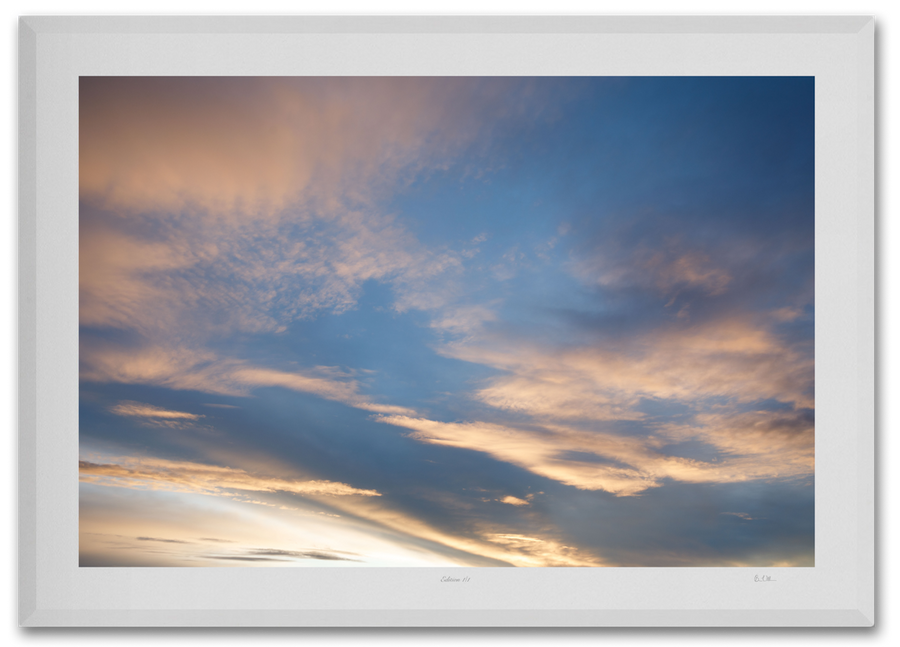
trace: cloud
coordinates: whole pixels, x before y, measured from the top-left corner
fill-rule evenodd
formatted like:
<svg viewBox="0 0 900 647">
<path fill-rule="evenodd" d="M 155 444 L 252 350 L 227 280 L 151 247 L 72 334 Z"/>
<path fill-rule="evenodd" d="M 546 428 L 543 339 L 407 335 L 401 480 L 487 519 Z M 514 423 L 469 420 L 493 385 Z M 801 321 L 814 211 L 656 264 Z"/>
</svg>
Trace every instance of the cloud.
<svg viewBox="0 0 900 647">
<path fill-rule="evenodd" d="M 355 308 L 365 282 L 378 281 L 392 285 L 396 311 L 443 308 L 454 296 L 453 278 L 461 270 L 463 255 L 450 249 L 428 249 L 399 220 L 377 207 L 400 187 L 436 169 L 444 169 L 460 152 L 484 146 L 492 117 L 528 121 L 541 104 L 521 79 L 339 78 L 81 78 L 80 86 L 80 325 L 134 332 L 148 345 L 174 347 L 193 356 L 207 353 L 210 340 L 236 333 L 284 332 L 293 321 Z"/>
<path fill-rule="evenodd" d="M 86 78 L 81 83 L 80 323 L 83 327 L 127 331 L 133 344 L 94 343 L 82 334 L 81 375 L 83 381 L 145 384 L 225 395 L 249 395 L 255 388 L 276 386 L 314 395 L 378 414 L 416 415 L 411 409 L 378 402 L 362 394 L 355 379 L 317 374 L 315 369 L 285 370 L 254 365 L 212 349 L 211 342 L 237 334 L 283 333 L 293 321 L 354 309 L 367 280 L 391 284 L 395 311 L 428 310 L 435 329 L 458 335 L 471 334 L 496 316 L 485 306 L 460 304 L 462 254 L 446 248 L 428 249 L 395 216 L 381 212 L 376 205 L 406 181 L 445 166 L 464 149 L 481 146 L 488 117 L 502 113 L 506 120 L 522 119 L 539 104 L 530 96 L 510 111 L 509 100 L 524 89 L 525 81 L 496 79 L 486 84 L 477 79 L 166 79 Z"/>
<path fill-rule="evenodd" d="M 380 212 L 376 205 L 417 176 L 445 167 L 462 152 L 484 144 L 492 117 L 528 121 L 541 104 L 522 79 L 409 78 L 82 78 L 80 92 L 80 303 L 82 324 L 135 330 L 148 337 L 181 337 L 201 344 L 205 337 L 236 331 L 278 331 L 291 321 L 324 311 L 341 312 L 354 307 L 364 281 L 388 281 L 395 287 L 397 311 L 439 308 L 445 301 L 433 281 L 460 268 L 462 253 L 428 249 L 391 215 Z M 511 111 L 510 99 L 522 97 Z"/>
<path fill-rule="evenodd" d="M 803 309 L 798 307 L 783 307 L 775 310 L 770 313 L 773 319 L 779 322 L 790 322 L 797 319 L 803 315 Z"/>
<path fill-rule="evenodd" d="M 641 245 L 631 249 L 617 249 L 606 246 L 574 264 L 575 273 L 587 281 L 616 289 L 631 288 L 653 289 L 662 294 L 671 294 L 680 289 L 696 289 L 709 296 L 715 296 L 724 292 L 732 281 L 731 273 L 724 268 L 716 265 L 707 253 L 698 249 L 692 249 L 676 238 L 669 238 L 663 245 L 652 247 Z"/>
<path fill-rule="evenodd" d="M 808 313 L 811 302 L 811 229 L 798 230 L 795 220 L 774 237 L 771 229 L 748 228 L 744 216 L 715 213 L 679 214 L 675 206 L 660 202 L 641 211 L 635 207 L 579 225 L 566 268 L 582 287 L 583 301 L 561 315 L 559 328 L 541 337 L 525 327 L 511 335 L 486 335 L 441 347 L 442 354 L 496 368 L 504 373 L 484 380 L 472 397 L 500 411 L 481 416 L 516 422 L 507 426 L 552 430 L 565 450 L 554 459 L 568 459 L 568 465 L 551 469 L 549 448 L 529 463 L 546 476 L 556 469 L 560 481 L 572 484 L 590 483 L 590 466 L 577 467 L 578 459 L 589 463 L 601 457 L 639 472 L 630 486 L 600 484 L 619 495 L 665 484 L 665 478 L 687 483 L 806 478 L 814 472 L 814 365 L 812 331 L 784 325 Z M 640 451 L 611 452 L 571 433 L 591 430 L 631 436 L 642 444 Z"/>
<path fill-rule="evenodd" d="M 314 560 L 360 562 L 361 560 L 345 556 L 339 551 L 335 552 L 315 550 L 302 551 L 274 549 L 250 549 L 241 554 L 213 554 L 201 555 L 203 559 L 258 562 L 259 561 L 269 561 L 288 562 L 296 560 L 305 560 L 310 559 Z"/>
<path fill-rule="evenodd" d="M 410 408 L 378 403 L 359 393 L 359 383 L 333 367 L 318 367 L 305 371 L 284 371 L 254 366 L 244 361 L 229 359 L 219 359 L 213 353 L 181 348 L 154 347 L 135 350 L 106 346 L 92 347 L 83 345 L 81 379 L 86 381 L 146 384 L 232 396 L 246 396 L 258 387 L 280 387 L 317 396 L 363 410 L 386 414 L 414 414 Z M 204 417 L 194 414 L 170 415 L 154 414 L 155 408 L 131 402 L 112 409 L 120 415 L 140 415 L 146 417 L 173 418 Z M 170 414 L 181 412 L 163 412 Z"/>
<path fill-rule="evenodd" d="M 189 268 L 197 262 L 196 255 L 186 248 L 183 240 L 145 240 L 86 218 L 82 209 L 79 240 L 79 318 L 82 325 L 128 327 L 145 331 L 171 328 L 177 321 L 176 314 L 170 307 L 161 307 L 171 301 L 173 289 L 162 282 L 149 280 L 150 275 L 165 275 Z"/>
<path fill-rule="evenodd" d="M 605 464 L 597 462 L 575 461 L 561 457 L 568 451 L 594 452 L 601 456 L 632 457 L 644 451 L 640 440 L 606 434 L 588 434 L 571 431 L 559 433 L 527 430 L 489 423 L 445 423 L 426 419 L 401 416 L 379 416 L 378 421 L 413 430 L 411 437 L 422 442 L 444 445 L 484 452 L 499 460 L 511 463 L 539 475 L 580 489 L 602 490 L 621 495 L 632 495 L 659 484 L 653 475 L 623 464 Z"/>
<path fill-rule="evenodd" d="M 601 560 L 573 546 L 568 546 L 554 540 L 537 538 L 514 534 L 492 534 L 485 536 L 488 540 L 503 547 L 516 555 L 515 562 L 517 566 L 535 566 L 548 567 L 563 566 L 568 567 L 601 566 L 605 564 Z"/>
<path fill-rule="evenodd" d="M 483 422 L 451 423 L 400 416 L 379 416 L 378 421 L 412 430 L 411 437 L 419 441 L 483 452 L 498 460 L 516 465 L 539 475 L 582 490 L 602 490 L 620 496 L 634 496 L 648 489 L 661 486 L 665 478 L 690 483 L 727 483 L 763 479 L 809 477 L 814 471 L 814 429 L 808 416 L 801 412 L 792 413 L 761 411 L 745 414 L 699 414 L 694 424 L 669 424 L 658 426 L 655 434 L 645 437 L 581 430 L 559 424 L 536 429 L 526 429 Z M 672 444 L 700 439 L 714 447 L 721 456 L 714 461 L 675 455 Z"/>
<path fill-rule="evenodd" d="M 525 506 L 530 505 L 528 501 L 515 497 L 511 495 L 508 495 L 501 500 L 501 502 L 507 504 L 517 506 Z"/>
<path fill-rule="evenodd" d="M 203 555 L 202 557 L 206 559 L 231 561 L 252 562 L 288 562 L 292 560 L 283 558 L 252 556 L 240 555 L 236 556 L 216 555 Z"/>
<path fill-rule="evenodd" d="M 295 512 L 285 512 L 279 509 L 242 507 L 228 499 L 217 498 L 216 505 L 199 505 L 187 498 L 167 496 L 164 501 L 156 499 L 153 492 L 129 490 L 125 508 L 118 510 L 123 498 L 120 494 L 110 495 L 102 489 L 82 493 L 82 510 L 79 547 L 82 565 L 121 566 L 125 565 L 198 566 L 220 558 L 222 564 L 246 562 L 260 565 L 315 562 L 337 565 L 365 562 L 371 565 L 424 566 L 508 566 L 508 562 L 482 556 L 481 551 L 469 553 L 436 540 L 442 536 L 433 528 L 429 540 L 408 532 L 420 530 L 416 521 L 409 527 L 386 525 L 375 519 L 346 515 L 342 518 L 306 517 L 298 524 Z M 210 528 L 229 533 L 229 540 L 207 538 L 197 541 L 147 542 L 106 530 L 137 529 L 194 538 L 193 531 Z M 459 539 L 471 547 L 486 546 L 486 552 L 505 553 L 504 549 L 487 542 Z M 261 541 L 271 541 L 266 548 L 259 548 Z M 135 505 L 132 496 L 140 496 L 140 505 Z M 321 544 L 326 536 L 330 546 Z M 111 507 L 117 514 L 111 519 Z M 455 543 L 451 534 L 449 544 Z"/>
<path fill-rule="evenodd" d="M 86 461 L 79 461 L 80 480 L 91 483 L 141 489 L 159 489 L 219 496 L 233 496 L 230 490 L 269 492 L 286 492 L 308 496 L 382 496 L 377 491 L 356 488 L 344 483 L 321 480 L 306 480 L 276 478 L 254 475 L 240 469 L 181 461 L 171 461 L 162 459 L 129 457 L 120 459 L 115 463 L 94 463 Z"/>
<path fill-rule="evenodd" d="M 453 517 L 458 524 L 433 524 L 396 506 L 392 500 L 382 498 L 344 497 L 329 500 L 329 506 L 342 512 L 344 519 L 350 519 L 364 528 L 368 536 L 391 537 L 394 542 L 418 553 L 431 553 L 441 558 L 441 562 L 461 566 L 582 566 L 596 564 L 597 559 L 590 555 L 583 555 L 574 550 L 555 552 L 559 544 L 550 538 L 541 551 L 522 551 L 519 546 L 493 540 L 492 535 L 498 532 L 498 525 L 491 522 L 480 522 L 473 524 L 471 519 L 463 517 Z"/>
<path fill-rule="evenodd" d="M 404 407 L 374 403 L 364 396 L 358 394 L 358 384 L 354 381 L 339 381 L 306 375 L 295 372 L 291 373 L 269 369 L 248 368 L 235 370 L 230 377 L 237 383 L 255 386 L 279 386 L 297 391 L 311 393 L 327 399 L 337 401 L 359 409 L 386 414 L 408 414 L 413 411 Z"/>
<path fill-rule="evenodd" d="M 460 305 L 446 307 L 437 313 L 430 323 L 432 328 L 460 335 L 469 335 L 481 331 L 485 323 L 496 320 L 498 315 L 485 305 Z"/>
<path fill-rule="evenodd" d="M 659 426 L 660 434 L 672 440 L 700 439 L 714 446 L 727 455 L 735 457 L 734 462 L 742 466 L 746 473 L 756 475 L 760 478 L 791 477 L 814 474 L 815 422 L 812 408 L 786 411 L 753 411 L 747 412 L 701 413 L 696 416 L 694 424 L 688 425 L 670 423 Z"/>
<path fill-rule="evenodd" d="M 225 225 L 211 225 L 192 215 L 178 216 L 174 222 L 140 215 L 123 222 L 82 209 L 80 236 L 80 320 L 82 325 L 132 330 L 151 340 L 176 339 L 197 348 L 214 337 L 241 332 L 279 332 L 295 320 L 307 319 L 324 312 L 339 313 L 355 308 L 364 282 L 377 281 L 394 285 L 398 310 L 435 308 L 445 303 L 436 284 L 460 269 L 460 255 L 450 250 L 430 250 L 391 217 L 372 211 L 348 210 L 325 218 L 309 212 L 287 222 Z"/>
<path fill-rule="evenodd" d="M 705 399 L 726 398 L 738 404 L 770 399 L 804 408 L 812 408 L 813 360 L 805 347 L 786 344 L 765 327 L 739 319 L 724 319 L 696 325 L 657 329 L 608 344 L 601 343 L 556 347 L 525 339 L 490 336 L 443 345 L 439 350 L 444 355 L 504 370 L 507 374 L 492 378 L 476 394 L 476 398 L 495 408 L 532 415 L 542 420 L 590 419 L 595 420 L 641 420 L 647 416 L 637 408 L 642 399 L 650 398 L 696 405 Z"/>
<path fill-rule="evenodd" d="M 156 418 L 182 420 L 196 420 L 206 416 L 191 413 L 162 409 L 151 405 L 130 401 L 124 401 L 114 406 L 110 407 L 110 412 L 123 416 L 131 416 L 147 418 Z"/>
<path fill-rule="evenodd" d="M 282 556 L 303 559 L 340 560 L 347 561 L 360 561 L 344 556 L 348 554 L 355 555 L 355 553 L 347 553 L 343 551 L 330 551 L 310 550 L 302 551 L 271 549 L 254 549 L 251 553 L 255 555 L 276 556 Z"/>
<path fill-rule="evenodd" d="M 522 94 L 524 82 L 514 79 L 496 79 L 487 84 L 476 79 L 391 77 L 368 78 L 82 77 L 80 84 L 80 190 L 82 199 L 98 202 L 108 209 L 166 212 L 200 209 L 220 213 L 236 212 L 247 218 L 266 217 L 301 199 L 326 202 L 345 194 L 357 200 L 368 198 L 374 187 L 397 181 L 403 169 L 436 163 L 476 139 L 486 115 L 509 109 L 504 104 L 510 95 Z"/>
</svg>

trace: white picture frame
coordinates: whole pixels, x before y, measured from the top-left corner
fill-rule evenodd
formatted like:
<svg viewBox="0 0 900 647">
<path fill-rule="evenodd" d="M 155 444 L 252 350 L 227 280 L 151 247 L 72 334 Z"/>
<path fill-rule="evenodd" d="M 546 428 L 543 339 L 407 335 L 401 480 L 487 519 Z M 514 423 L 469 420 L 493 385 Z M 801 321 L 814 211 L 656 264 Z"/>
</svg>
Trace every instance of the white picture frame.
<svg viewBox="0 0 900 647">
<path fill-rule="evenodd" d="M 875 622 L 874 443 L 874 19 L 867 16 L 796 17 L 24 17 L 19 26 L 19 623 L 25 626 L 870 626 Z M 441 585 L 442 570 L 430 568 L 286 569 L 220 568 L 78 568 L 78 77 L 96 75 L 613 75 L 810 75 L 816 78 L 816 543 L 814 568 L 650 568 L 466 569 L 472 580 L 464 588 Z"/>
</svg>

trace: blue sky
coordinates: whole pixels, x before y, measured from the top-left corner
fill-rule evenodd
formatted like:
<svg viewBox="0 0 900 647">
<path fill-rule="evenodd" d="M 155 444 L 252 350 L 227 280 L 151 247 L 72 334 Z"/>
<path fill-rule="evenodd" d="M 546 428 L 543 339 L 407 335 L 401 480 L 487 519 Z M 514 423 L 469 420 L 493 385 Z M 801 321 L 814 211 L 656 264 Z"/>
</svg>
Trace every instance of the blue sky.
<svg viewBox="0 0 900 647">
<path fill-rule="evenodd" d="M 814 87 L 812 78 L 133 78 L 82 78 L 80 114 L 81 564 L 85 566 L 693 566 L 812 565 L 814 561 Z"/>
</svg>

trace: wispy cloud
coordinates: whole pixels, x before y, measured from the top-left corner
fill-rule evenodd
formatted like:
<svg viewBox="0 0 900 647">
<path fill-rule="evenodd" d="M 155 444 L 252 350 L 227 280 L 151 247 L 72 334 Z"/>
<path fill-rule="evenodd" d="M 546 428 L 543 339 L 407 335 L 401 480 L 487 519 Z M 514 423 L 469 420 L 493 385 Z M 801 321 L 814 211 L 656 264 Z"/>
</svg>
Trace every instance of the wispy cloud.
<svg viewBox="0 0 900 647">
<path fill-rule="evenodd" d="M 697 415 L 694 424 L 684 425 L 669 423 L 660 426 L 659 431 L 665 437 L 674 440 L 700 439 L 714 446 L 726 455 L 740 457 L 739 461 L 761 477 L 812 475 L 814 468 L 815 425 L 813 411 L 809 408 L 800 410 L 705 413 Z"/>
<path fill-rule="evenodd" d="M 497 408 L 522 412 L 548 419 L 636 420 L 645 417 L 636 407 L 643 397 L 694 403 L 706 398 L 726 398 L 743 403 L 771 399 L 805 408 L 812 407 L 813 359 L 806 350 L 786 344 L 765 327 L 736 319 L 723 319 L 700 325 L 654 330 L 606 345 L 600 344 L 573 347 L 540 345 L 529 339 L 507 339 L 485 336 L 480 339 L 444 345 L 439 351 L 449 356 L 501 369 L 507 373 L 490 380 L 490 384 L 477 392 L 478 399 Z"/>
<path fill-rule="evenodd" d="M 695 424 L 661 426 L 646 437 L 580 430 L 560 424 L 533 429 L 479 422 L 451 423 L 400 416 L 379 416 L 381 422 L 413 430 L 411 437 L 424 442 L 480 451 L 548 478 L 584 490 L 603 490 L 621 496 L 631 496 L 661 485 L 664 479 L 695 483 L 731 483 L 758 479 L 795 478 L 813 474 L 813 423 L 802 413 L 757 412 L 731 416 L 708 414 L 700 416 Z M 672 443 L 698 439 L 709 443 L 722 457 L 714 461 L 684 457 L 673 453 Z"/>
<path fill-rule="evenodd" d="M 274 549 L 249 549 L 240 554 L 209 554 L 201 555 L 203 559 L 234 561 L 273 561 L 288 562 L 298 560 L 314 560 L 359 562 L 363 560 L 349 557 L 339 552 L 312 550 L 302 551 Z"/>
<path fill-rule="evenodd" d="M 604 565 L 602 561 L 580 550 L 576 547 L 564 545 L 557 541 L 512 534 L 491 534 L 486 536 L 488 540 L 503 547 L 515 555 L 514 562 L 519 566 L 540 566 L 544 567 L 563 566 L 599 566 Z"/>
<path fill-rule="evenodd" d="M 522 94 L 527 83 L 513 79 L 483 83 L 473 79 L 246 79 L 239 83 L 217 78 L 167 79 L 86 78 L 81 81 L 80 188 L 82 202 L 80 276 L 82 325 L 126 327 L 150 337 L 164 333 L 195 339 L 227 331 L 275 331 L 294 320 L 322 311 L 341 312 L 354 307 L 365 280 L 389 281 L 396 286 L 398 310 L 436 307 L 433 278 L 460 267 L 460 254 L 424 246 L 393 216 L 379 212 L 374 202 L 427 170 L 444 167 L 456 154 L 477 143 L 487 115 L 499 112 L 513 119 L 506 104 L 510 96 L 522 93 L 521 114 L 537 101 Z"/>
<path fill-rule="evenodd" d="M 115 414 L 123 416 L 129 416 L 145 418 L 158 418 L 170 420 L 196 420 L 206 416 L 198 414 L 193 414 L 186 412 L 168 410 L 146 404 L 130 401 L 123 401 L 116 405 L 110 407 L 110 411 Z"/>
<path fill-rule="evenodd" d="M 302 392 L 313 393 L 326 399 L 338 401 L 353 407 L 378 413 L 391 414 L 409 414 L 413 411 L 405 407 L 376 403 L 358 393 L 358 383 L 354 381 L 339 381 L 306 375 L 299 373 L 292 373 L 266 369 L 247 368 L 234 370 L 231 377 L 235 382 L 255 387 L 264 386 L 278 386 Z"/>
<path fill-rule="evenodd" d="M 606 491 L 621 495 L 633 495 L 658 484 L 655 475 L 622 463 L 607 463 L 570 460 L 565 458 L 566 451 L 595 452 L 599 456 L 632 458 L 647 451 L 639 440 L 605 434 L 592 434 L 573 432 L 556 433 L 544 431 L 534 431 L 487 423 L 446 423 L 425 419 L 400 416 L 380 416 L 381 422 L 413 430 L 411 437 L 424 442 L 475 450 L 487 453 L 499 460 L 525 468 L 537 474 L 581 489 Z"/>
<path fill-rule="evenodd" d="M 434 281 L 460 268 L 460 256 L 451 250 L 430 250 L 393 219 L 369 209 L 349 211 L 323 219 L 311 214 L 294 221 L 207 227 L 188 218 L 178 223 L 157 222 L 149 215 L 144 226 L 163 230 L 156 238 L 149 239 L 137 228 L 132 233 L 125 224 L 99 216 L 82 218 L 80 242 L 80 318 L 83 325 L 131 329 L 152 340 L 176 337 L 195 346 L 215 336 L 236 332 L 277 332 L 287 325 L 323 312 L 340 313 L 355 308 L 365 282 L 375 280 L 395 286 L 398 310 L 431 308 L 444 302 L 436 295 Z"/>
<path fill-rule="evenodd" d="M 486 305 L 460 305 L 444 307 L 438 310 L 430 324 L 432 328 L 460 335 L 470 335 L 480 331 L 486 322 L 495 321 L 498 315 Z"/>
<path fill-rule="evenodd" d="M 405 167 L 428 165 L 476 139 L 487 115 L 508 110 L 504 104 L 510 95 L 522 95 L 524 83 L 513 78 L 486 83 L 464 78 L 249 78 L 238 81 L 224 78 L 96 78 L 81 78 L 80 185 L 82 198 L 100 202 L 108 209 L 179 212 L 190 208 L 254 218 L 275 214 L 300 198 L 327 201 L 344 194 L 357 200 L 368 198 L 373 186 L 402 180 L 400 173 Z"/>
<path fill-rule="evenodd" d="M 249 396 L 254 388 L 267 387 L 279 387 L 314 395 L 359 409 L 386 414 L 414 414 L 410 408 L 376 402 L 359 392 L 360 385 L 351 375 L 330 367 L 318 367 L 305 371 L 282 371 L 277 369 L 257 367 L 243 361 L 230 359 L 219 359 L 212 353 L 186 349 L 154 347 L 137 350 L 110 347 L 84 348 L 82 355 L 82 379 L 89 381 L 156 385 L 179 389 L 187 389 L 223 395 Z M 127 403 L 113 408 L 113 413 L 143 417 L 195 419 L 204 416 L 177 412 L 162 412 L 146 405 Z"/>
<path fill-rule="evenodd" d="M 727 269 L 717 265 L 705 251 L 691 248 L 678 239 L 669 239 L 663 247 L 638 246 L 635 250 L 619 250 L 612 254 L 608 248 L 576 263 L 575 271 L 587 281 L 593 281 L 604 286 L 618 288 L 652 288 L 664 295 L 669 295 L 681 288 L 695 288 L 708 295 L 713 296 L 723 293 L 732 281 L 732 276 Z"/>
<path fill-rule="evenodd" d="M 266 492 L 286 492 L 308 496 L 382 496 L 376 490 L 354 488 L 344 483 L 321 480 L 307 480 L 276 478 L 254 475 L 240 469 L 182 461 L 172 461 L 161 459 L 132 457 L 120 459 L 114 463 L 94 463 L 86 461 L 79 461 L 80 480 L 91 483 L 141 489 L 166 489 L 174 491 L 233 497 L 231 490 Z"/>
</svg>

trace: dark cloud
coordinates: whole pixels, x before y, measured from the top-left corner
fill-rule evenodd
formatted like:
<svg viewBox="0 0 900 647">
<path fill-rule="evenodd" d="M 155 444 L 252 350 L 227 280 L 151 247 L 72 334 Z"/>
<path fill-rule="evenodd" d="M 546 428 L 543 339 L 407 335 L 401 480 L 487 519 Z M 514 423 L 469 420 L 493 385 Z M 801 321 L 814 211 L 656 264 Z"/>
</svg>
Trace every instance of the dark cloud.
<svg viewBox="0 0 900 647">
<path fill-rule="evenodd" d="M 216 560 L 234 561 L 257 562 L 288 562 L 292 560 L 285 559 L 266 557 L 240 556 L 203 555 L 201 557 L 205 559 Z"/>
<path fill-rule="evenodd" d="M 290 557 L 300 559 L 310 559 L 340 561 L 362 561 L 343 556 L 345 555 L 355 555 L 355 553 L 348 553 L 344 551 L 336 551 L 332 552 L 320 551 L 294 551 L 271 549 L 257 549 L 250 552 L 255 556 L 279 556 Z"/>
<path fill-rule="evenodd" d="M 342 551 L 322 551 L 318 550 L 298 551 L 275 549 L 249 549 L 242 554 L 232 555 L 209 554 L 200 556 L 205 559 L 256 562 L 286 562 L 310 559 L 315 560 L 360 562 L 360 560 L 344 556 L 355 554 Z"/>
</svg>

